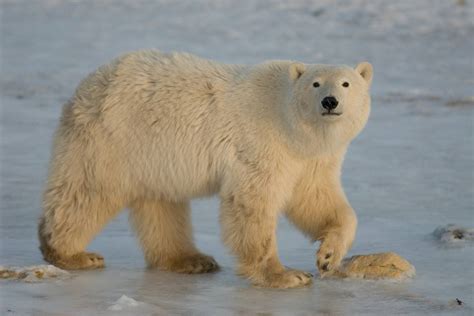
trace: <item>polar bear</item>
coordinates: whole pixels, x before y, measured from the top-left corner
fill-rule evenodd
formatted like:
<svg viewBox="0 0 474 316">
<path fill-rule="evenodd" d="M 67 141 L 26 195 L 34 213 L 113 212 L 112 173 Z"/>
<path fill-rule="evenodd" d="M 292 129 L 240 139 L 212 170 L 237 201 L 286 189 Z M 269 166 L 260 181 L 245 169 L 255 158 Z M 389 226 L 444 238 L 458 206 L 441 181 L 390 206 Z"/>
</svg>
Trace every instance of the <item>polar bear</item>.
<svg viewBox="0 0 474 316">
<path fill-rule="evenodd" d="M 104 267 L 104 260 L 99 254 L 86 252 L 86 246 L 109 220 L 127 206 L 130 210 L 130 219 L 140 241 L 148 266 L 183 273 L 203 273 L 217 270 L 218 266 L 213 258 L 200 252 L 194 244 L 189 212 L 189 201 L 193 198 L 219 194 L 221 201 L 220 219 L 223 239 L 238 260 L 238 272 L 257 286 L 280 288 L 300 287 L 311 283 L 313 277 L 309 273 L 285 268 L 278 258 L 276 239 L 277 218 L 282 213 L 313 241 L 322 241 L 317 256 L 317 265 L 322 274 L 337 268 L 352 243 L 357 226 L 356 216 L 345 196 L 340 181 L 341 166 L 348 144 L 363 128 L 369 116 L 370 106 L 369 88 L 372 80 L 372 66 L 364 61 L 355 67 L 305 64 L 291 61 L 271 61 L 252 66 L 221 64 L 184 53 L 163 53 L 154 49 L 127 54 L 98 69 L 81 82 L 74 95 L 65 105 L 55 137 L 39 228 L 40 248 L 46 261 L 66 269 L 86 269 Z"/>
</svg>

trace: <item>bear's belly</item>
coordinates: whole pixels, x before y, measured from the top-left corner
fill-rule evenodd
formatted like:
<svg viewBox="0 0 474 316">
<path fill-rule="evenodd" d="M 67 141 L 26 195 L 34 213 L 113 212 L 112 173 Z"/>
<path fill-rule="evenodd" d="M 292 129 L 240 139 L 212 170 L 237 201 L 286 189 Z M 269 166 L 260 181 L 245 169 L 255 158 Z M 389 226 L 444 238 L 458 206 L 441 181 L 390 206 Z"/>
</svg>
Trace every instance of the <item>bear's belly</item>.
<svg viewBox="0 0 474 316">
<path fill-rule="evenodd" d="M 153 163 L 148 163 L 148 168 L 139 170 L 134 170 L 132 177 L 136 177 L 134 182 L 137 184 L 138 194 L 145 191 L 148 195 L 159 196 L 164 196 L 178 200 L 184 200 L 192 198 L 208 196 L 212 195 L 218 192 L 220 185 L 219 176 L 216 167 L 210 162 L 203 159 L 201 160 L 188 156 L 184 155 L 177 159 L 168 160 L 163 157 L 154 160 Z"/>
</svg>

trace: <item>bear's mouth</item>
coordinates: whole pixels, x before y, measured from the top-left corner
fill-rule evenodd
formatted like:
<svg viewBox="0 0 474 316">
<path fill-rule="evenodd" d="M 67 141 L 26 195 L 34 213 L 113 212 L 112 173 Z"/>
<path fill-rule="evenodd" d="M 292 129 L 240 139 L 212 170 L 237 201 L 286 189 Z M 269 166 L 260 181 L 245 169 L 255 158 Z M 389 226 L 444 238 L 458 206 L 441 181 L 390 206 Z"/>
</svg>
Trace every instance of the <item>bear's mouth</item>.
<svg viewBox="0 0 474 316">
<path fill-rule="evenodd" d="M 329 112 L 323 112 L 322 115 L 325 116 L 340 116 L 342 113 L 327 111 Z"/>
</svg>

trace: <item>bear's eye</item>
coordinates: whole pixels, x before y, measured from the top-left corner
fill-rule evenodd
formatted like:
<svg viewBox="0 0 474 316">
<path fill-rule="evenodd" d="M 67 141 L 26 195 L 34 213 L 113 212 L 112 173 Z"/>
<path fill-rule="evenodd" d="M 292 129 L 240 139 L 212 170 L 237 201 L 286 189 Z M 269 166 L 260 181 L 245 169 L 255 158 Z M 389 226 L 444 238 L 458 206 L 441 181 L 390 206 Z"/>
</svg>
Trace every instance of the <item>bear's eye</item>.
<svg viewBox="0 0 474 316">
<path fill-rule="evenodd" d="M 316 88 L 320 86 L 319 82 L 315 82 L 312 84 L 314 85 L 312 86 Z"/>
<path fill-rule="evenodd" d="M 345 82 L 341 85 L 344 87 L 349 87 L 349 83 L 347 82 Z"/>
</svg>

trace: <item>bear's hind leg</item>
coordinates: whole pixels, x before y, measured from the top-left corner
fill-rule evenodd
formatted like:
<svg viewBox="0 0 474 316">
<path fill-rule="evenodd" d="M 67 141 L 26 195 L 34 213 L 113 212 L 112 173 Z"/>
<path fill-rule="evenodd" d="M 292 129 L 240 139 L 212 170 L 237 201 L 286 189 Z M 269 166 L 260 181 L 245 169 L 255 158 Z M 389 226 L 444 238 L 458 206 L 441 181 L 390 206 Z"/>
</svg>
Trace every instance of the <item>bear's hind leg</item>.
<svg viewBox="0 0 474 316">
<path fill-rule="evenodd" d="M 143 249 L 146 261 L 149 267 L 159 267 L 165 270 L 188 274 L 212 272 L 218 270 L 219 266 L 213 258 L 199 252 L 196 248 L 193 241 L 191 223 L 188 202 L 177 203 L 159 200 L 150 200 L 140 199 L 131 204 L 132 209 L 130 215 L 132 225 L 136 231 Z"/>
<path fill-rule="evenodd" d="M 102 229 L 105 224 L 121 210 L 121 205 L 108 201 L 97 196 L 91 197 L 85 191 L 82 195 L 80 191 L 75 191 L 71 196 L 59 189 L 48 190 L 45 196 L 45 211 L 40 220 L 38 233 L 40 242 L 40 249 L 45 260 L 50 263 L 61 268 L 70 270 L 85 269 L 92 269 L 104 267 L 104 260 L 102 256 L 98 254 L 85 251 L 86 247 L 96 234 Z M 54 192 L 58 190 L 62 192 Z"/>
</svg>

